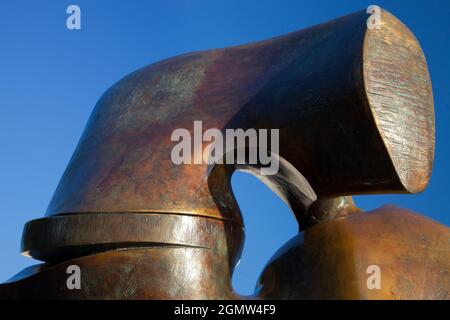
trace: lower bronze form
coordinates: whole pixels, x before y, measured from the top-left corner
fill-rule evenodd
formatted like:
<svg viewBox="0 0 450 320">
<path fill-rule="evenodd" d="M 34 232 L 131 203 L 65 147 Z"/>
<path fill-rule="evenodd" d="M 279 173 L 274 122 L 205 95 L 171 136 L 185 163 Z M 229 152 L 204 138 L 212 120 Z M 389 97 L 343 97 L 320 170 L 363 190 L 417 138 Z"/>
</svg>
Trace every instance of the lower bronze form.
<svg viewBox="0 0 450 320">
<path fill-rule="evenodd" d="M 25 270 L 0 286 L 0 298 L 23 299 L 243 299 L 230 287 L 233 269 L 239 259 L 244 239 L 243 221 L 229 182 L 234 171 L 243 170 L 256 175 L 288 204 L 299 223 L 299 234 L 277 252 L 260 277 L 253 299 L 449 299 L 450 229 L 417 214 L 395 207 L 385 207 L 365 214 L 355 207 L 350 194 L 415 193 L 425 190 L 430 178 L 434 153 L 434 109 L 431 83 L 424 55 L 412 32 L 390 13 L 381 10 L 381 29 L 368 30 L 366 12 L 358 12 L 323 24 L 266 41 L 229 48 L 187 54 L 153 64 L 129 75 L 110 88 L 98 102 L 44 217 L 26 223 L 22 240 L 22 252 L 45 263 Z M 204 130 L 215 128 L 221 132 L 231 129 L 279 129 L 279 171 L 273 176 L 258 175 L 258 166 L 214 163 L 176 165 L 170 158 L 172 147 L 171 132 L 182 127 L 191 132 L 195 121 L 202 121 Z M 67 287 L 67 269 L 76 265 L 81 271 L 80 288 Z M 379 286 L 370 287 L 368 270 L 374 266 L 381 271 Z"/>
</svg>

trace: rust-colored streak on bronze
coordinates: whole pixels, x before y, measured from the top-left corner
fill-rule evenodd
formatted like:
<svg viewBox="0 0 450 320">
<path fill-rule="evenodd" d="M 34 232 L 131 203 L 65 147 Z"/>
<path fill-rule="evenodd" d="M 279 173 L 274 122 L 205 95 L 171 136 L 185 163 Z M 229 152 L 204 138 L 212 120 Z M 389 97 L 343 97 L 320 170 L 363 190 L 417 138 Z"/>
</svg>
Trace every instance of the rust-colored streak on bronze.
<svg viewBox="0 0 450 320">
<path fill-rule="evenodd" d="M 9 298 L 118 299 L 238 299 L 231 287 L 231 276 L 241 251 L 244 237 L 242 217 L 231 189 L 230 178 L 235 169 L 258 173 L 257 167 L 221 165 L 176 165 L 171 162 L 172 132 L 180 127 L 193 131 L 193 122 L 201 119 L 204 129 L 280 129 L 280 172 L 274 176 L 259 177 L 289 205 L 297 219 L 302 232 L 276 255 L 263 273 L 255 298 L 448 298 L 449 248 L 449 228 L 395 208 L 385 208 L 366 215 L 356 208 L 350 196 L 356 194 L 423 192 L 430 178 L 434 152 L 434 110 L 431 84 L 424 55 L 414 36 L 398 19 L 382 10 L 380 30 L 366 29 L 367 14 L 362 11 L 317 26 L 265 41 L 228 48 L 186 54 L 156 63 L 132 73 L 107 90 L 96 105 L 78 145 L 50 203 L 45 218 L 30 221 L 25 227 L 22 242 L 23 252 L 47 263 L 19 274 L 0 287 L 0 296 Z M 387 283 L 377 294 L 366 291 L 362 273 L 365 262 L 388 268 Z M 83 270 L 82 290 L 66 290 L 66 266 L 77 263 Z M 433 284 L 427 285 L 417 272 L 432 273 Z M 340 272 L 329 272 L 332 263 Z M 445 279 L 437 285 L 440 274 Z"/>
</svg>

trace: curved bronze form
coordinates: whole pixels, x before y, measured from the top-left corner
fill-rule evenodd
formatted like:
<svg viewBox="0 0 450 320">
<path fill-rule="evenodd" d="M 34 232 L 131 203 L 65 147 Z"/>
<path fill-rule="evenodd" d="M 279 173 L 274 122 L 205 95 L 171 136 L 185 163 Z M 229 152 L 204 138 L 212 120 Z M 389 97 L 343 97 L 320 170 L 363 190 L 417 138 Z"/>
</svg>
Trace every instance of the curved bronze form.
<svg viewBox="0 0 450 320">
<path fill-rule="evenodd" d="M 391 209 L 394 219 L 386 210 L 368 215 L 360 213 L 348 195 L 380 193 L 416 193 L 424 190 L 430 177 L 434 152 L 434 110 L 431 84 L 424 55 L 414 36 L 398 19 L 383 10 L 381 30 L 370 30 L 366 28 L 367 13 L 359 12 L 310 28 L 265 41 L 234 47 L 187 54 L 162 61 L 141 69 L 124 78 L 107 91 L 98 102 L 49 206 L 45 218 L 30 221 L 24 228 L 22 251 L 48 263 L 1 286 L 0 293 L 14 297 L 98 298 L 223 299 L 239 298 L 231 289 L 230 278 L 241 251 L 244 235 L 242 218 L 231 189 L 230 178 L 234 170 L 240 169 L 255 172 L 255 167 L 224 165 L 174 165 L 170 157 L 172 147 L 171 134 L 177 127 L 192 130 L 194 120 L 202 120 L 204 129 L 280 129 L 280 170 L 278 175 L 261 177 L 292 209 L 303 232 L 271 263 L 263 274 L 256 298 L 365 298 L 372 297 L 359 287 L 345 292 L 338 280 L 329 281 L 331 287 L 322 289 L 318 284 L 326 280 L 326 267 L 307 273 L 309 282 L 303 282 L 294 269 L 294 261 L 301 261 L 302 270 L 326 265 L 328 257 L 322 258 L 303 252 L 312 246 L 327 247 L 333 239 L 345 249 L 367 230 L 386 230 L 386 237 L 397 238 L 390 226 L 423 219 L 397 209 Z M 85 270 L 83 281 L 88 290 L 67 291 L 55 275 L 64 276 L 66 266 L 75 263 Z M 428 244 L 427 253 L 445 249 L 443 244 L 449 236 L 448 228 L 424 221 L 431 234 L 438 233 Z M 344 275 L 356 280 L 356 270 L 341 261 L 337 262 Z M 434 263 L 432 268 L 449 270 L 449 258 L 446 250 L 446 257 Z M 361 252 L 351 248 L 343 259 L 356 260 Z M 382 297 L 405 298 L 404 288 L 399 287 L 396 296 L 389 296 L 389 288 Z M 377 252 L 390 254 L 381 243 Z M 290 273 L 283 275 L 284 265 L 289 266 Z M 412 254 L 409 247 L 404 249 L 404 254 Z"/>
</svg>

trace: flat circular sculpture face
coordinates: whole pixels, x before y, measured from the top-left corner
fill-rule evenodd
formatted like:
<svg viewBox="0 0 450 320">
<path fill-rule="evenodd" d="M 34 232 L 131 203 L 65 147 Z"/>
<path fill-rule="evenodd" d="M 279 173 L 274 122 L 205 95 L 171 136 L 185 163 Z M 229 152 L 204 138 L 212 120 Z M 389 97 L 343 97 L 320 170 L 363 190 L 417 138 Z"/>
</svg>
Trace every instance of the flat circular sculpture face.
<svg viewBox="0 0 450 320">
<path fill-rule="evenodd" d="M 368 29 L 365 38 L 363 57 L 363 73 L 366 93 L 376 124 L 380 129 L 381 134 L 402 184 L 408 192 L 414 193 L 423 191 L 427 185 L 430 177 L 434 155 L 435 126 L 433 97 L 431 83 L 426 61 L 419 43 L 411 31 L 401 22 L 387 11 L 381 10 L 380 29 Z"/>
</svg>

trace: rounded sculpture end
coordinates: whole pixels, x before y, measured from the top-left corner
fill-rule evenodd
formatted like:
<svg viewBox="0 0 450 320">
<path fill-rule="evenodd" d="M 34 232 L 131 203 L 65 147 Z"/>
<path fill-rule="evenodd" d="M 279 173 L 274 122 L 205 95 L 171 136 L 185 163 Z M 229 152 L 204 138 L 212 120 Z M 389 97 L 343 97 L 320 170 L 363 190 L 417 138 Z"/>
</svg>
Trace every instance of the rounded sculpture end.
<svg viewBox="0 0 450 320">
<path fill-rule="evenodd" d="M 400 21 L 387 11 L 381 10 L 378 28 L 368 28 L 365 38 L 363 53 L 363 72 L 366 95 L 375 121 L 402 185 L 407 192 L 414 193 L 424 191 L 430 179 L 434 155 L 435 133 L 435 120 L 432 87 L 425 57 L 420 45 L 413 33 Z"/>
</svg>

